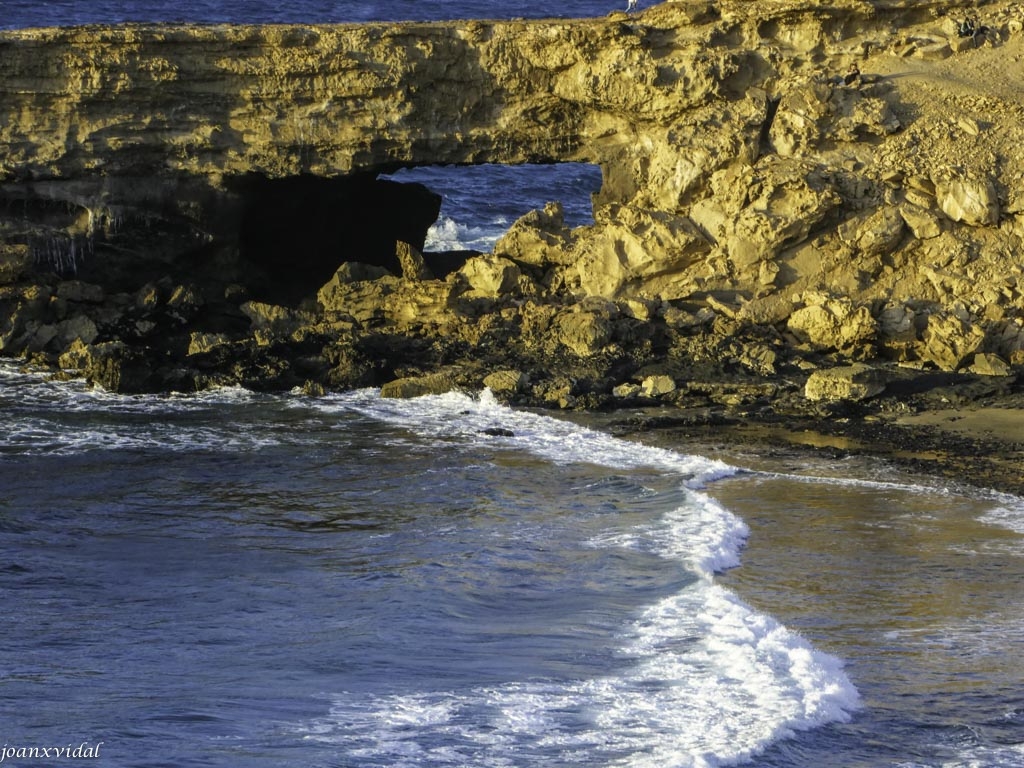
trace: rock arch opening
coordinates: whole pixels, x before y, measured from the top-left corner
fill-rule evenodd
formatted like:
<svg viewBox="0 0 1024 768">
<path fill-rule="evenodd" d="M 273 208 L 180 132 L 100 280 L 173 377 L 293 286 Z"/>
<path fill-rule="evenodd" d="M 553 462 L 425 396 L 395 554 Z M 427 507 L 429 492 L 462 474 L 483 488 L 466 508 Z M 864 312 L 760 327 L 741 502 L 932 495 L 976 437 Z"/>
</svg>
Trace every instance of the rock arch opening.
<svg viewBox="0 0 1024 768">
<path fill-rule="evenodd" d="M 600 166 L 579 162 L 560 163 L 511 165 L 487 164 L 463 166 L 441 165 L 402 169 L 387 177 L 395 181 L 420 183 L 441 195 L 442 203 L 438 219 L 429 228 L 425 244 L 426 252 L 464 251 L 487 252 L 519 217 L 554 200 L 563 205 L 567 227 L 575 227 L 593 223 L 593 200 L 603 184 Z"/>
<path fill-rule="evenodd" d="M 593 223 L 593 200 L 603 184 L 600 167 L 584 163 L 419 166 L 382 174 L 377 170 L 329 178 L 310 174 L 278 178 L 252 173 L 225 179 L 223 187 L 214 191 L 200 182 L 154 184 L 138 179 L 53 184 L 23 189 L 20 197 L 0 199 L 0 228 L 26 247 L 38 269 L 107 285 L 111 290 L 136 291 L 146 283 L 166 280 L 209 285 L 214 292 L 218 283 L 241 283 L 255 300 L 292 306 L 314 296 L 344 262 L 357 262 L 402 275 L 396 245 L 406 243 L 422 253 L 432 276 L 442 278 L 461 267 L 471 255 L 488 252 L 516 219 L 555 200 L 563 205 L 566 227 Z"/>
<path fill-rule="evenodd" d="M 245 176 L 234 185 L 243 202 L 240 216 L 238 242 L 240 256 L 256 270 L 253 288 L 262 298 L 291 304 L 313 293 L 346 261 L 365 263 L 399 273 L 395 242 L 404 241 L 422 251 L 429 226 L 437 219 L 442 199 L 421 184 L 380 179 L 372 172 L 328 179 L 311 175 L 271 179 L 257 175 Z"/>
<path fill-rule="evenodd" d="M 490 251 L 497 239 L 521 216 L 554 200 L 563 204 L 567 226 L 574 227 L 593 222 L 592 198 L 602 186 L 600 168 L 580 162 L 542 165 L 507 165 L 425 166 L 401 169 L 385 176 L 370 172 L 335 178 L 301 176 L 273 179 L 255 174 L 238 179 L 233 186 L 242 201 L 239 229 L 239 254 L 256 272 L 251 284 L 255 296 L 269 301 L 292 304 L 314 294 L 344 262 L 357 262 L 383 268 L 396 275 L 402 274 L 395 247 L 402 241 L 421 251 L 433 276 L 442 277 L 459 268 L 471 255 Z"/>
</svg>

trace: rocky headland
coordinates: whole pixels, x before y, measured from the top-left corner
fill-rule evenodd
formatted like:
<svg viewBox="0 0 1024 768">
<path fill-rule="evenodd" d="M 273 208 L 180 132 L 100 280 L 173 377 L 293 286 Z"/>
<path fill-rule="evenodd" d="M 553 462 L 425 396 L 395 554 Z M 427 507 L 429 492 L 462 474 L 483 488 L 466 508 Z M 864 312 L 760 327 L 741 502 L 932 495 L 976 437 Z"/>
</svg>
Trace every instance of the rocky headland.
<svg viewBox="0 0 1024 768">
<path fill-rule="evenodd" d="M 190 390 L 229 384 L 317 393 L 370 385 L 397 397 L 482 385 L 517 405 L 615 412 L 621 430 L 669 427 L 694 435 L 766 440 L 775 428 L 835 450 L 878 450 L 921 467 L 1020 492 L 1024 452 L 1024 259 L 1024 5 L 1014 2 L 835 2 L 732 2 L 667 2 L 631 15 L 616 11 L 603 18 L 311 26 L 133 25 L 0 31 L 0 354 L 123 392 Z M 489 252 L 424 253 L 425 234 L 438 215 L 441 198 L 426 187 L 380 178 L 404 166 L 592 162 L 603 172 L 592 225 L 569 229 L 555 200 L 518 220 Z M 998 417 L 964 433 L 965 414 L 983 406 Z"/>
</svg>

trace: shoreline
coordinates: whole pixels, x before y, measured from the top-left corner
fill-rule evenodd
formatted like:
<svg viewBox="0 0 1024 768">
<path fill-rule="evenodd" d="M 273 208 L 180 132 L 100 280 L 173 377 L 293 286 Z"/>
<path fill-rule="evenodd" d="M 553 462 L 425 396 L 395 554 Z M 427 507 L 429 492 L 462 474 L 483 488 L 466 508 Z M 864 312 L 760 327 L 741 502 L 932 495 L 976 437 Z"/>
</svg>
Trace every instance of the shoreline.
<svg viewBox="0 0 1024 768">
<path fill-rule="evenodd" d="M 497 399 L 511 407 L 553 415 L 628 439 L 642 439 L 695 454 L 764 459 L 769 461 L 834 460 L 857 457 L 882 461 L 899 470 L 965 486 L 1024 497 L 1024 378 L 1017 372 L 1002 377 L 879 368 L 887 383 L 882 392 L 864 400 L 810 401 L 797 384 L 801 378 L 709 376 L 706 370 L 665 397 L 600 398 L 588 407 L 581 399 L 559 404 L 515 392 L 491 390 Z M 24 372 L 32 371 L 58 382 L 81 377 L 24 360 L 5 358 Z M 453 390 L 476 391 L 480 390 L 442 376 L 443 388 L 411 391 L 392 396 L 411 397 Z M 742 391 L 772 391 L 773 395 L 748 398 L 738 405 L 734 399 Z M 306 396 L 318 397 L 337 390 L 302 388 Z"/>
<path fill-rule="evenodd" d="M 881 461 L 901 471 L 930 477 L 959 486 L 1024 496 L 1024 394 L 1014 392 L 961 406 L 924 407 L 909 413 L 885 413 L 887 403 L 883 398 L 860 416 L 825 417 L 788 413 L 730 414 L 723 410 L 707 410 L 699 414 L 669 406 L 586 414 L 590 422 L 621 437 L 645 438 L 703 455 L 721 455 L 726 458 L 752 454 L 761 459 L 799 462 L 826 459 L 862 458 Z"/>
</svg>

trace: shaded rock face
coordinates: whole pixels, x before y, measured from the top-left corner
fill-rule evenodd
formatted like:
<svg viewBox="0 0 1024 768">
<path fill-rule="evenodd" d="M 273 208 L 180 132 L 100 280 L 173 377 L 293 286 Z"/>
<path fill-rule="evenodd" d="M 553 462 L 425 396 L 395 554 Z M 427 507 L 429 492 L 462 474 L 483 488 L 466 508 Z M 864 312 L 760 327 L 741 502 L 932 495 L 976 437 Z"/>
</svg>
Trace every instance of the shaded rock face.
<svg viewBox="0 0 1024 768">
<path fill-rule="evenodd" d="M 395 275 L 403 273 L 395 247 L 401 242 L 422 251 L 429 226 L 438 218 L 442 198 L 419 184 L 403 184 L 359 175 L 329 179 L 306 175 L 275 180 L 252 174 L 231 184 L 239 197 L 240 214 L 238 242 L 240 259 L 253 265 L 265 279 L 261 282 L 250 280 L 257 298 L 282 303 L 295 303 L 313 293 L 331 278 L 341 262 L 353 261 L 382 267 Z"/>
<path fill-rule="evenodd" d="M 588 405 L 627 380 L 639 386 L 653 364 L 687 363 L 766 374 L 873 358 L 956 370 L 988 354 L 1013 365 L 1024 361 L 1024 273 L 1018 259 L 1024 239 L 1024 121 L 1015 92 L 996 90 L 993 76 L 1024 55 L 1018 3 L 982 3 L 991 35 L 980 48 L 951 47 L 950 3 L 920 2 L 804 4 L 689 0 L 594 19 L 305 26 L 120 26 L 0 32 L 0 353 L 71 362 L 124 389 L 240 382 L 268 386 L 344 387 L 418 378 L 444 369 L 444 381 L 478 383 L 493 370 L 521 370 L 536 398 Z M 519 219 L 489 254 L 421 252 L 441 200 L 430 190 L 381 178 L 403 166 L 592 162 L 603 172 L 592 225 L 569 230 L 555 200 Z M 856 61 L 863 74 L 847 82 L 842 75 Z"/>
</svg>

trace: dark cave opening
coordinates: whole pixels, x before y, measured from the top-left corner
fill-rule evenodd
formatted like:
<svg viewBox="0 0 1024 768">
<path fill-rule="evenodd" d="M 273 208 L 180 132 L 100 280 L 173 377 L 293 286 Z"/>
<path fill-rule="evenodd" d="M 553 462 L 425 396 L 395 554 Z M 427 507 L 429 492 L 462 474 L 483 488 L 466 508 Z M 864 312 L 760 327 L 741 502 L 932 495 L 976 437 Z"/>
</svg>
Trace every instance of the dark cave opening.
<svg viewBox="0 0 1024 768">
<path fill-rule="evenodd" d="M 94 282 L 116 292 L 133 292 L 152 282 L 199 283 L 213 296 L 232 285 L 244 286 L 244 296 L 273 304 L 297 306 L 310 299 L 347 262 L 365 263 L 401 276 L 396 244 L 403 241 L 421 252 L 430 275 L 441 280 L 462 267 L 470 256 L 487 252 L 518 218 L 555 200 L 564 204 L 564 225 L 572 227 L 593 223 L 593 196 L 601 187 L 601 169 L 581 162 L 543 165 L 427 165 L 390 170 L 390 177 L 375 171 L 327 178 L 308 174 L 275 179 L 254 172 L 228 178 L 219 189 L 201 180 L 153 180 L 130 177 L 19 188 L 0 199 L 0 233 L 27 251 L 34 270 Z"/>
<path fill-rule="evenodd" d="M 272 179 L 256 174 L 243 177 L 232 186 L 243 202 L 239 227 L 239 250 L 241 257 L 257 271 L 249 287 L 255 298 L 290 305 L 310 296 L 329 279 L 343 262 L 359 262 L 385 268 L 395 274 L 402 274 L 396 254 L 396 242 L 403 241 L 422 251 L 429 227 L 437 220 L 442 198 L 420 183 L 402 183 L 378 178 L 373 172 L 329 179 L 310 175 Z"/>
<path fill-rule="evenodd" d="M 241 259 L 255 272 L 246 282 L 254 299 L 293 305 L 314 295 L 344 262 L 359 262 L 381 267 L 401 276 L 395 243 L 406 242 L 420 251 L 434 276 L 440 278 L 461 267 L 470 256 L 490 250 L 497 238 L 520 216 L 551 201 L 563 202 L 567 227 L 593 223 L 593 197 L 602 186 L 601 169 L 585 163 L 506 165 L 424 166 L 402 169 L 389 176 L 368 172 L 330 178 L 309 175 L 272 179 L 254 173 L 240 177 L 230 186 L 241 202 L 238 242 Z"/>
</svg>

